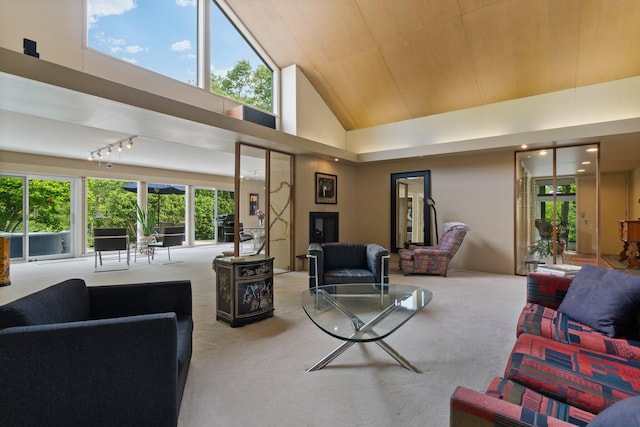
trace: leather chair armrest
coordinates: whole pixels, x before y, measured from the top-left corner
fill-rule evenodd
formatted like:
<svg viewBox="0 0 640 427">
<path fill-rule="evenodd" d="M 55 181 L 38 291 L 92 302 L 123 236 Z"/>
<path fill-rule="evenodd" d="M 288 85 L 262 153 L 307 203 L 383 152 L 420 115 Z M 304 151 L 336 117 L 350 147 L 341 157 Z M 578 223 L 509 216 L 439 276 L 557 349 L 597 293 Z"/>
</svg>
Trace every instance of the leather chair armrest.
<svg viewBox="0 0 640 427">
<path fill-rule="evenodd" d="M 175 426 L 179 408 L 177 380 L 177 326 L 175 313 L 163 313 L 128 317 L 9 328 L 0 331 L 0 365 L 0 385 L 8 398 L 0 401 L 0 425 L 89 425 L 93 424 Z"/>
<path fill-rule="evenodd" d="M 309 287 L 321 286 L 324 285 L 324 251 L 322 245 L 318 243 L 311 243 L 309 246 L 307 256 L 309 259 Z"/>
</svg>

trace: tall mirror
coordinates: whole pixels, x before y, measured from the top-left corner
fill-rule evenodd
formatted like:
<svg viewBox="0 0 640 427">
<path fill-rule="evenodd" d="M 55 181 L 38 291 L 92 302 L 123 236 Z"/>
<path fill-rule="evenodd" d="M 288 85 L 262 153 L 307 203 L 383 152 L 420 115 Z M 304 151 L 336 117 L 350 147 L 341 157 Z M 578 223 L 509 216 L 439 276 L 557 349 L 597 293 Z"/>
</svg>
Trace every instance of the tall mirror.
<svg viewBox="0 0 640 427">
<path fill-rule="evenodd" d="M 570 264 L 581 265 L 586 263 L 598 265 L 599 260 L 598 235 L 598 144 L 543 149 L 516 153 L 516 274 L 525 274 L 536 269 L 539 264 Z"/>
<path fill-rule="evenodd" d="M 433 202 L 430 189 L 430 171 L 416 171 L 391 174 L 391 251 L 396 252 L 410 243 L 425 245 L 432 245 L 432 214 L 430 206 Z"/>
<path fill-rule="evenodd" d="M 268 203 L 266 191 L 267 151 L 262 148 L 241 144 L 239 159 L 239 174 L 236 174 L 236 178 L 239 182 L 239 188 L 236 192 L 236 226 L 235 253 L 241 255 L 265 253 L 265 241 L 266 235 L 265 224 L 267 220 Z"/>
</svg>

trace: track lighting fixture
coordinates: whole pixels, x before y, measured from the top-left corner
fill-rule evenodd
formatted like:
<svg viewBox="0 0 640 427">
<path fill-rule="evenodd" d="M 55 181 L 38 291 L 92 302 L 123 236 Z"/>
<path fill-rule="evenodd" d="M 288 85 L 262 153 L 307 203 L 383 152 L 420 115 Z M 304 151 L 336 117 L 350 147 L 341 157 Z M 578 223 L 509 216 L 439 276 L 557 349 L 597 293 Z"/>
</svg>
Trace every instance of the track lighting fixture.
<svg viewBox="0 0 640 427">
<path fill-rule="evenodd" d="M 120 140 L 112 144 L 108 144 L 93 151 L 89 153 L 88 160 L 90 161 L 97 160 L 95 159 L 101 160 L 103 157 L 102 151 L 104 150 L 107 156 L 110 156 L 115 146 L 118 152 L 122 152 L 124 144 L 126 140 L 126 146 L 129 150 L 133 145 L 133 139 L 137 137 L 137 135 L 133 135 Z M 110 161 L 107 165 L 111 165 Z"/>
</svg>

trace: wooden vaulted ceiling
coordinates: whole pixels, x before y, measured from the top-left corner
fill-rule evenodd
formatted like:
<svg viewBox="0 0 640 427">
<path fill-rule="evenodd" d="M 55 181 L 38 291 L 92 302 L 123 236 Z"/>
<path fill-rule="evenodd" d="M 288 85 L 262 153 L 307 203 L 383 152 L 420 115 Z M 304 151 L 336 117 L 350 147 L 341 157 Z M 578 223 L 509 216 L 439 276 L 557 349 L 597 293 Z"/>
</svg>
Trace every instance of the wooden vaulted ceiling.
<svg viewBox="0 0 640 427">
<path fill-rule="evenodd" d="M 640 75 L 640 0 L 630 0 L 226 0 L 229 6 L 280 68 L 297 64 L 345 128 L 351 130 L 604 82 Z"/>
</svg>

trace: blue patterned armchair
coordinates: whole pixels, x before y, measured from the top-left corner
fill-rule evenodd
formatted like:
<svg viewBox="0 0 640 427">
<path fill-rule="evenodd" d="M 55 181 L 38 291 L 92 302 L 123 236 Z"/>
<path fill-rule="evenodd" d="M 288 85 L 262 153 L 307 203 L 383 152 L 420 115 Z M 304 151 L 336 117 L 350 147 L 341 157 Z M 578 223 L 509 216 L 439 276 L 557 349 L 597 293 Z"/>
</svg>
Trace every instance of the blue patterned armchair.
<svg viewBox="0 0 640 427">
<path fill-rule="evenodd" d="M 471 228 L 467 225 L 459 222 L 452 222 L 444 224 L 444 233 L 437 246 L 425 246 L 409 245 L 408 248 L 399 250 L 399 267 L 405 275 L 414 273 L 447 275 L 447 271 L 449 263 L 458 250 L 467 232 Z"/>
</svg>

